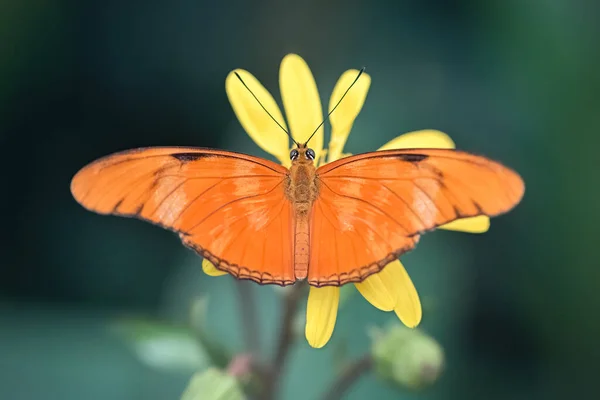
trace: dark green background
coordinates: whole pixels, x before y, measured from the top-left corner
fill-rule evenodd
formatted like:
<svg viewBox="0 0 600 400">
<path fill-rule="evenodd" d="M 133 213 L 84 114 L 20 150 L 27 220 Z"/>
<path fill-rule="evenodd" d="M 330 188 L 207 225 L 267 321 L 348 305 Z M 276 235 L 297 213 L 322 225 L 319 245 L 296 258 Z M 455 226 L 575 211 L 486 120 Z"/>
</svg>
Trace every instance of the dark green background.
<svg viewBox="0 0 600 400">
<path fill-rule="evenodd" d="M 228 102 L 223 85 L 228 71 L 240 67 L 251 71 L 279 100 L 278 69 L 282 56 L 293 51 L 308 60 L 325 103 L 339 75 L 346 69 L 366 66 L 373 80 L 366 104 L 356 123 L 345 150 L 354 153 L 373 150 L 402 132 L 432 127 L 449 133 L 460 148 L 498 159 L 522 173 L 528 188 L 521 206 L 493 222 L 485 236 L 440 231 L 426 236 L 416 251 L 402 258 L 426 306 L 422 327 L 446 348 L 446 373 L 431 390 L 415 394 L 399 392 L 369 376 L 355 386 L 347 399 L 365 398 L 506 399 L 595 398 L 600 392 L 600 312 L 600 264 L 598 260 L 600 84 L 599 4 L 582 0 L 428 1 L 193 1 L 69 2 L 1 0 L 0 4 L 0 196 L 4 234 L 1 242 L 0 319 L 0 397 L 10 399 L 178 399 L 192 371 L 155 370 L 141 363 L 127 344 L 105 328 L 115 318 L 126 314 L 182 323 L 193 296 L 209 294 L 208 328 L 236 350 L 243 348 L 236 294 L 231 277 L 209 278 L 201 273 L 201 260 L 182 247 L 174 235 L 138 221 L 95 215 L 84 210 L 70 197 L 69 180 L 80 167 L 99 156 L 128 148 L 155 145 L 184 145 L 214 147 L 266 156 L 243 132 Z M 343 305 L 331 343 L 324 350 L 313 350 L 303 341 L 294 349 L 283 387 L 285 399 L 315 398 L 332 378 L 334 350 L 344 344 L 352 357 L 369 349 L 368 326 L 385 324 L 392 316 L 378 311 L 357 295 Z M 251 285 L 261 303 L 262 348 L 271 348 L 279 321 L 279 295 L 270 288 Z"/>
</svg>

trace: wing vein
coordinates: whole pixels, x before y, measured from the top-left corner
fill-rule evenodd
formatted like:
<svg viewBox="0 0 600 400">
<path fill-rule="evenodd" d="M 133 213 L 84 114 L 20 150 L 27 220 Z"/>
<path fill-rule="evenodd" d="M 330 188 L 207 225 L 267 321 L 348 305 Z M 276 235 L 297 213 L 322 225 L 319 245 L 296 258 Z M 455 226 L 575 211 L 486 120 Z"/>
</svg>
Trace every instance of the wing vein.
<svg viewBox="0 0 600 400">
<path fill-rule="evenodd" d="M 140 157 L 133 157 L 117 160 L 114 162 L 105 164 L 99 166 L 99 171 L 129 162 L 133 161 L 146 160 L 152 158 L 169 158 L 179 163 L 180 166 L 194 161 L 179 161 L 171 155 L 187 151 L 183 148 L 179 148 L 180 151 L 175 151 L 172 153 L 159 154 Z M 275 169 L 270 166 L 250 157 L 242 157 L 232 153 L 227 155 L 223 154 L 208 152 L 197 151 L 196 149 L 197 154 L 207 154 L 208 157 L 223 158 L 232 158 L 247 161 L 264 167 L 280 175 L 284 175 L 282 172 Z M 188 151 L 194 149 L 187 149 Z"/>
<path fill-rule="evenodd" d="M 381 239 L 381 241 L 387 245 L 389 249 L 393 249 L 395 247 L 391 243 L 380 234 L 378 228 L 380 227 L 374 226 L 372 222 L 365 219 L 361 219 L 370 230 Z M 326 202 L 325 198 L 319 201 L 319 205 L 321 208 L 322 214 L 331 225 L 335 232 L 336 229 L 336 225 L 332 223 L 330 218 L 326 214 L 323 208 Z M 362 235 L 357 235 L 365 244 L 367 250 L 370 246 L 366 238 Z M 334 212 L 330 210 L 331 214 L 335 214 Z"/>
<path fill-rule="evenodd" d="M 362 176 L 342 175 L 336 175 L 334 176 L 324 176 L 320 178 L 322 179 L 333 180 L 337 179 L 352 180 L 365 180 L 378 181 L 376 182 L 383 181 L 407 181 L 412 182 L 414 178 L 406 177 L 387 177 L 383 178 Z M 437 180 L 435 177 L 421 176 L 417 179 L 422 179 Z"/>
<path fill-rule="evenodd" d="M 426 226 L 420 215 L 416 212 L 410 203 L 403 197 L 399 195 L 393 190 L 386 185 L 382 183 L 380 183 L 382 186 L 393 194 L 405 204 L 416 218 L 417 218 L 422 227 L 423 230 Z"/>
<path fill-rule="evenodd" d="M 328 188 L 331 192 L 338 196 L 354 200 L 364 204 L 368 205 L 379 212 L 379 213 L 384 215 L 388 218 L 393 221 L 399 226 L 407 233 L 411 232 L 401 223 L 388 213 L 379 207 L 363 199 L 356 197 L 339 193 L 330 188 L 326 183 L 321 180 L 324 186 Z"/>
<path fill-rule="evenodd" d="M 272 192 L 283 183 L 283 180 L 280 182 L 271 189 L 264 193 L 257 194 L 240 197 L 226 203 L 214 210 L 197 223 L 188 230 L 191 231 L 195 229 L 209 218 L 222 209 L 232 204 L 245 200 L 252 198 L 256 198 L 268 194 Z"/>
<path fill-rule="evenodd" d="M 428 192 L 423 189 L 420 185 L 413 181 L 414 186 L 418 189 L 428 198 L 430 202 L 427 206 L 428 209 L 431 210 L 431 205 L 433 205 L 434 209 L 435 214 L 439 213 L 444 219 L 448 219 L 442 212 L 442 210 L 436 206 L 436 202 L 435 201 Z M 437 219 L 437 215 L 435 215 L 434 222 L 434 226 Z"/>
</svg>

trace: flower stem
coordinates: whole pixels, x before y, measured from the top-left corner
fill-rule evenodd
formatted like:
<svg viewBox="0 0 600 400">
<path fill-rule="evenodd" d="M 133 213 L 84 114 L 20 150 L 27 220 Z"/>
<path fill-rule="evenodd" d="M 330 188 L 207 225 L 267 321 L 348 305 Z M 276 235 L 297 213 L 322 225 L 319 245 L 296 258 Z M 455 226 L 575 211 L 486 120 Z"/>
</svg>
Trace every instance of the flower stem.
<svg viewBox="0 0 600 400">
<path fill-rule="evenodd" d="M 370 354 L 366 353 L 364 356 L 356 360 L 347 366 L 333 383 L 327 391 L 322 397 L 322 400 L 332 400 L 341 399 L 344 394 L 362 375 L 371 370 L 372 366 L 372 359 Z"/>
<path fill-rule="evenodd" d="M 272 364 L 269 369 L 269 373 L 264 382 L 264 393 L 262 398 L 266 400 L 273 400 L 278 390 L 283 369 L 291 346 L 294 340 L 294 320 L 298 304 L 304 293 L 305 285 L 298 283 L 291 287 L 285 295 L 284 305 L 281 328 L 279 334 L 277 349 Z"/>
</svg>

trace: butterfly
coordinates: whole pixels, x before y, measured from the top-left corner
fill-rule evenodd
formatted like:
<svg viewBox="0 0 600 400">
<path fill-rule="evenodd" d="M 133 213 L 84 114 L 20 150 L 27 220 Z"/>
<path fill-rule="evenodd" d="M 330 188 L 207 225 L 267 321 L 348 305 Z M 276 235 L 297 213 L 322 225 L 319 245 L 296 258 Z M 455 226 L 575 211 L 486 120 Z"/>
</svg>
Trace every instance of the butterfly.
<svg viewBox="0 0 600 400">
<path fill-rule="evenodd" d="M 316 168 L 315 152 L 307 145 L 312 136 L 304 143 L 296 142 L 290 153 L 291 165 L 290 169 L 269 160 L 235 152 L 193 147 L 148 147 L 119 152 L 94 161 L 80 170 L 72 179 L 71 192 L 77 202 L 92 212 L 141 219 L 177 233 L 183 244 L 211 262 L 215 267 L 240 279 L 252 280 L 260 284 L 290 285 L 301 279 L 316 287 L 335 286 L 362 281 L 416 246 L 422 234 L 457 219 L 484 215 L 492 217 L 508 212 L 522 200 L 525 188 L 523 180 L 514 170 L 488 158 L 452 149 L 414 149 L 386 150 L 353 155 Z M 338 106 L 362 73 L 363 69 L 338 102 Z M 238 75 L 241 82 L 262 105 Z"/>
</svg>

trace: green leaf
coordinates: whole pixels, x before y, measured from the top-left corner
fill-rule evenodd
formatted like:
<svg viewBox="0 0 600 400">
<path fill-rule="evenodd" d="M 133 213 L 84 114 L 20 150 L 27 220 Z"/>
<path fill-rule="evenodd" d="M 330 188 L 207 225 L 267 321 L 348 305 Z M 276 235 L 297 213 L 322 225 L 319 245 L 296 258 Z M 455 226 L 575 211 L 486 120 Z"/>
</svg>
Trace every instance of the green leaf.
<svg viewBox="0 0 600 400">
<path fill-rule="evenodd" d="M 182 396 L 180 400 L 244 400 L 245 397 L 238 383 L 235 378 L 216 368 L 210 368 L 198 373 L 192 377 L 188 386 Z"/>
<path fill-rule="evenodd" d="M 210 365 L 210 360 L 205 350 L 192 331 L 188 328 L 148 319 L 121 319 L 111 324 L 110 328 L 112 332 L 121 337 L 131 344 L 134 351 L 140 360 L 148 366 L 159 369 L 176 370 L 197 370 Z"/>
</svg>

